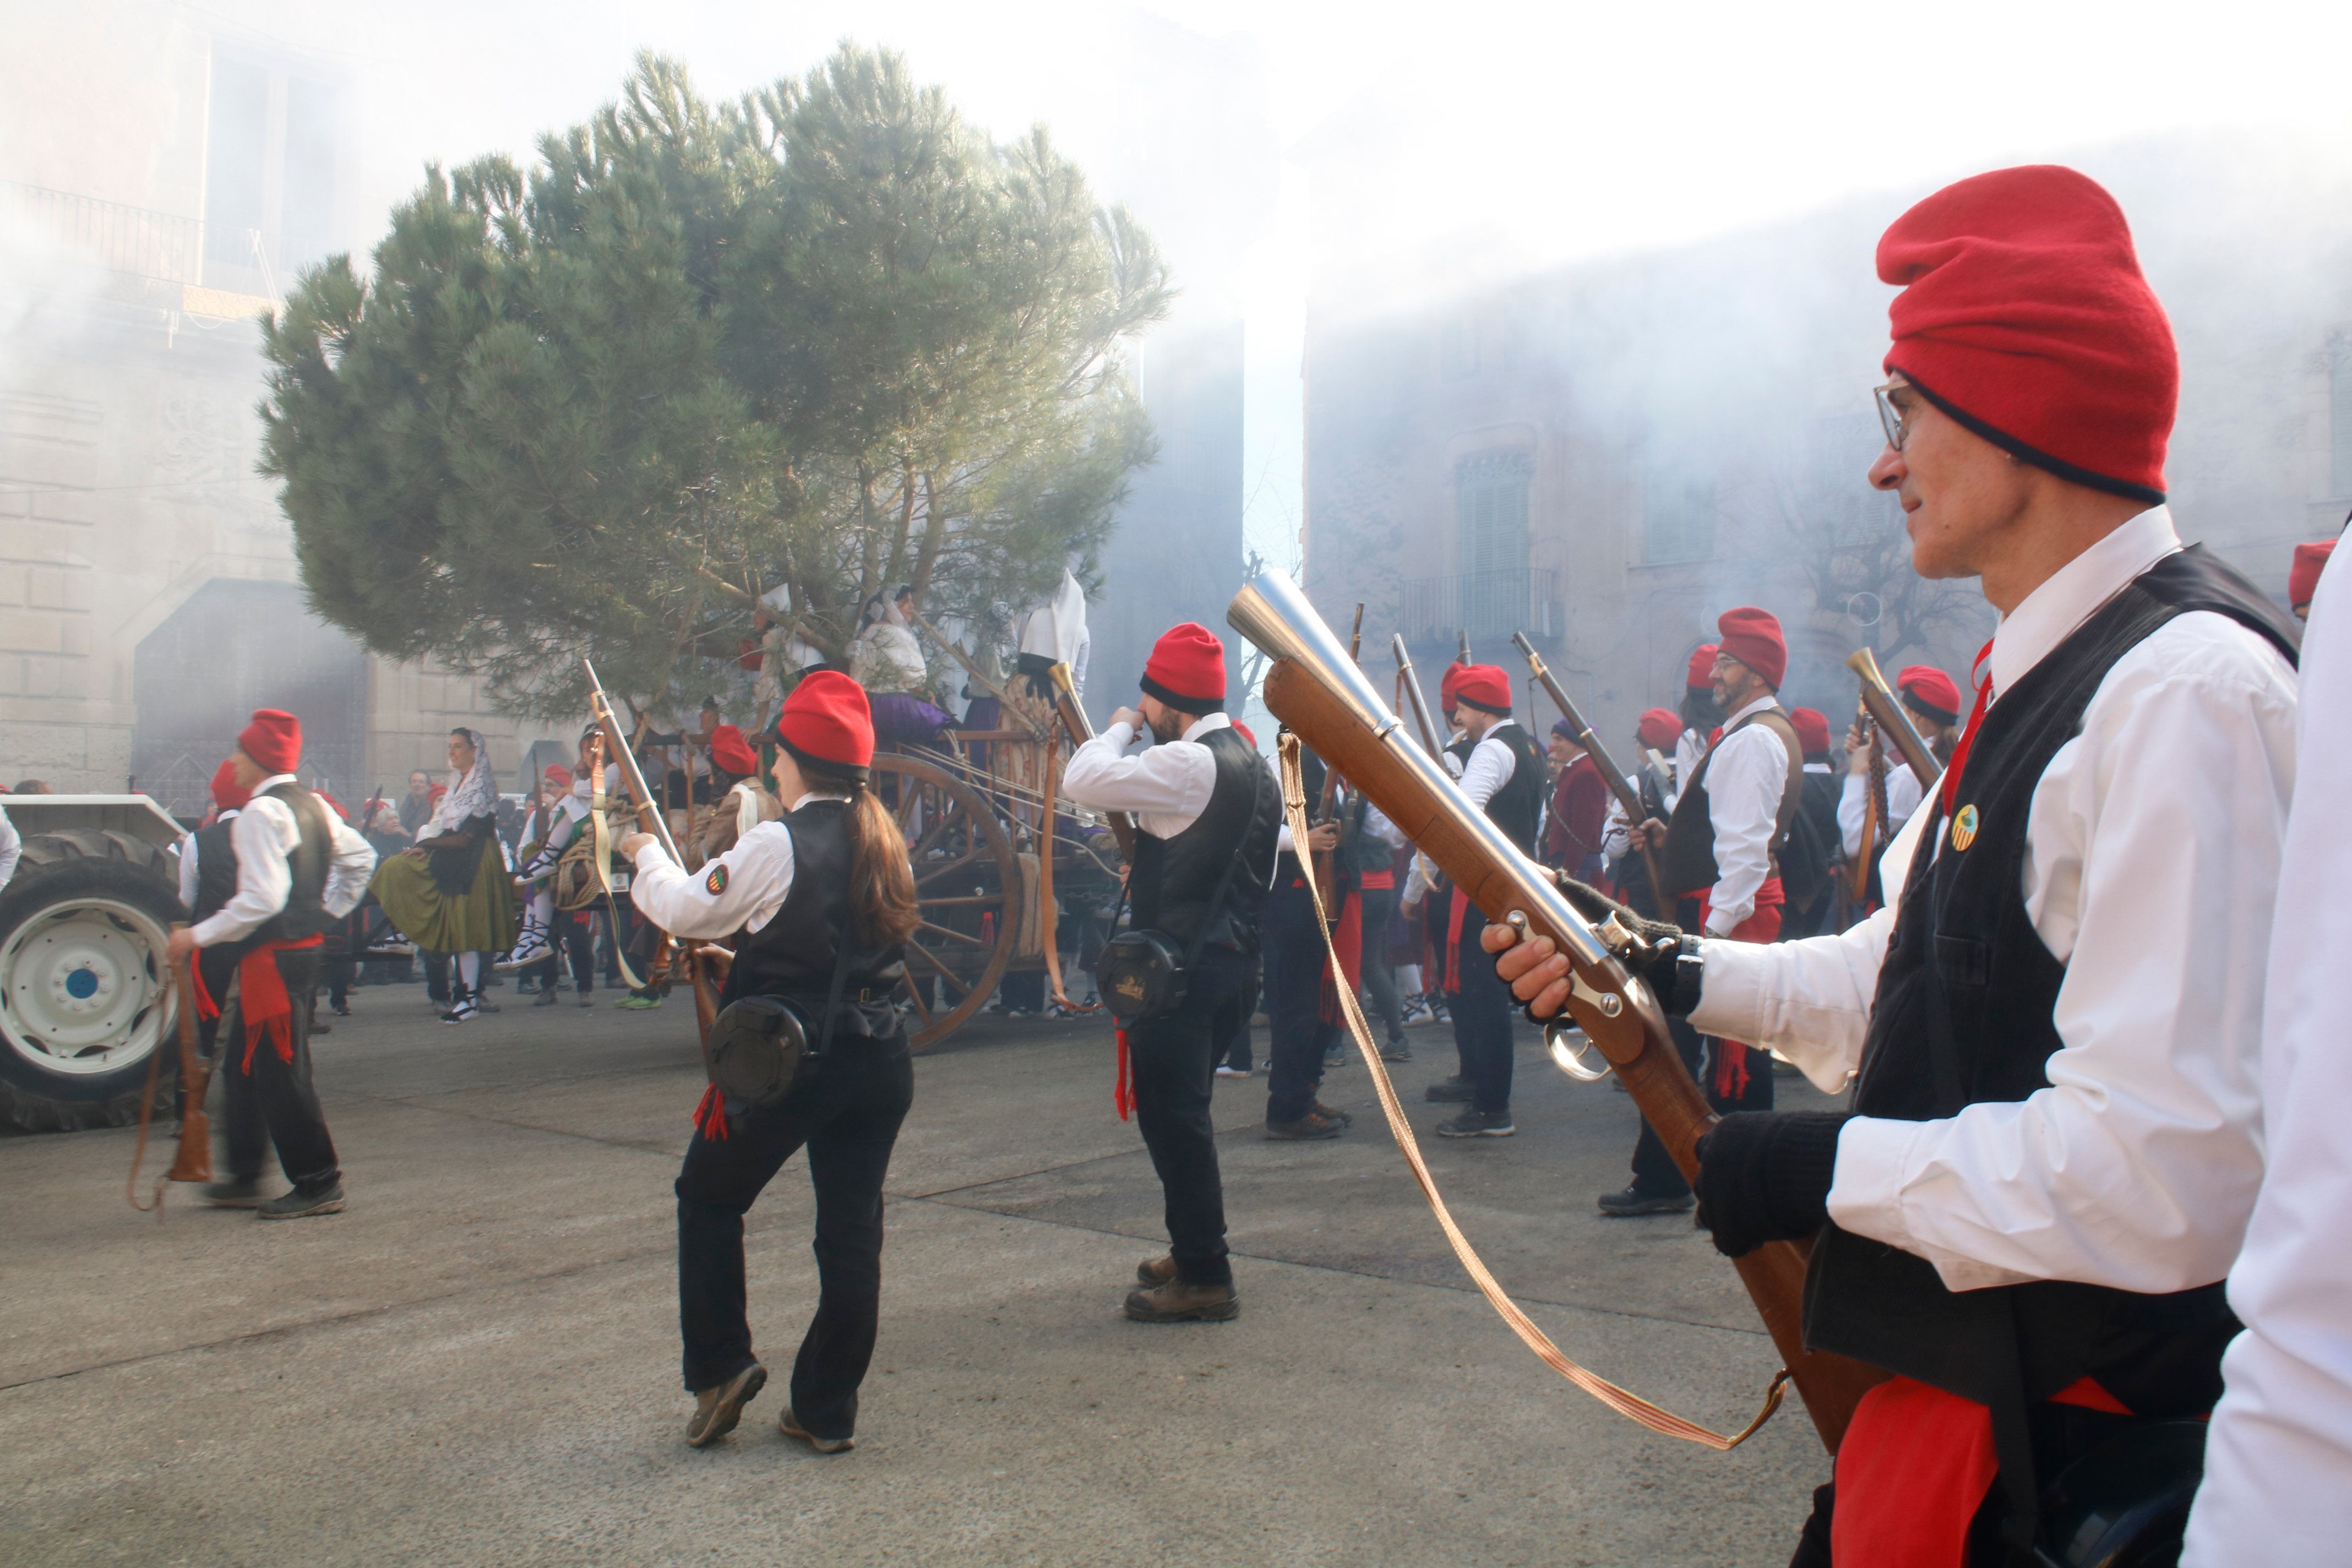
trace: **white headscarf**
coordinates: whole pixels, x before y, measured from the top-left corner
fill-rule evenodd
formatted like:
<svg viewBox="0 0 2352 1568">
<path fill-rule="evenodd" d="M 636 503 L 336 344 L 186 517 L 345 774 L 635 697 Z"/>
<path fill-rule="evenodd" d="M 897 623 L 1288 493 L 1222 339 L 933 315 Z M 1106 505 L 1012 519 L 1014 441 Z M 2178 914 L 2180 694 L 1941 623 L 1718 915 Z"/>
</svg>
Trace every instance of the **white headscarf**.
<svg viewBox="0 0 2352 1568">
<path fill-rule="evenodd" d="M 456 832 L 473 817 L 496 815 L 499 800 L 494 775 L 490 766 L 486 742 L 478 731 L 462 727 L 451 732 L 464 734 L 474 748 L 475 759 L 472 767 L 461 775 L 454 768 L 448 773 L 446 794 L 418 837 L 419 840 Z"/>
</svg>

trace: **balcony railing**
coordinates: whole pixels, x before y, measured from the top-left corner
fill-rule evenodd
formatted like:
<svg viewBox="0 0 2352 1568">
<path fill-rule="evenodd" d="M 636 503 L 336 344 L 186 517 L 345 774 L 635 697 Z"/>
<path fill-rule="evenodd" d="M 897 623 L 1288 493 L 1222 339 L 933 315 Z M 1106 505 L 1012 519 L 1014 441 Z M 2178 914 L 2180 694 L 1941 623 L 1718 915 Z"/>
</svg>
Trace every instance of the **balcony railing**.
<svg viewBox="0 0 2352 1568">
<path fill-rule="evenodd" d="M 17 182 L 0 182 L 0 199 L 18 216 L 37 224 L 108 270 L 126 277 L 280 298 L 289 259 L 295 259 L 283 237 L 260 230 L 211 223 Z"/>
<path fill-rule="evenodd" d="M 1559 573 L 1549 567 L 1477 572 L 1406 581 L 1402 617 L 1404 633 L 1412 640 L 1448 637 L 1459 629 L 1476 638 L 1491 638 L 1523 630 L 1541 637 L 1553 634 L 1551 623 L 1560 613 L 1557 605 Z"/>
</svg>

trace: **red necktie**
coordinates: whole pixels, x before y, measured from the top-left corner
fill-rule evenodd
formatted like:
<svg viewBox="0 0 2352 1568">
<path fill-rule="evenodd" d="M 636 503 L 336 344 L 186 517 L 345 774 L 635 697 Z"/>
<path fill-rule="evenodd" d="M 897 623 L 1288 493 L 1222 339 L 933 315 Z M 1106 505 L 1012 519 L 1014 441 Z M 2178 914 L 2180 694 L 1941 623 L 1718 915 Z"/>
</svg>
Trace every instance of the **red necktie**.
<svg viewBox="0 0 2352 1568">
<path fill-rule="evenodd" d="M 1977 657 L 1971 669 L 1975 696 L 1967 722 L 1944 773 L 1940 792 L 1942 810 L 1949 817 L 1967 759 L 1989 703 L 1991 690 L 1991 675 L 1985 666 L 1993 645 L 1990 639 Z"/>
</svg>

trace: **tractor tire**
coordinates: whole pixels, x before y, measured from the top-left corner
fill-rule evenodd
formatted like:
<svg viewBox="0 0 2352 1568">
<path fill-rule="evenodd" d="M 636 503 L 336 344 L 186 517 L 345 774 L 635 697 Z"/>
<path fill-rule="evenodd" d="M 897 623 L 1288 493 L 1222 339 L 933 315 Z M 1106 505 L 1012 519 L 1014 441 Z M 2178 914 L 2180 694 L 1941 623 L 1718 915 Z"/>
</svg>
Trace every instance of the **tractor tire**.
<svg viewBox="0 0 2352 1568">
<path fill-rule="evenodd" d="M 173 922 L 187 918 L 177 895 L 174 858 L 152 843 L 115 831 L 79 827 L 26 837 L 16 872 L 0 895 L 0 1122 L 32 1131 L 69 1131 L 135 1121 L 150 1058 L 174 1037 L 176 1007 L 164 949 Z M 168 1116 L 178 1052 L 163 1051 L 156 1099 Z"/>
</svg>

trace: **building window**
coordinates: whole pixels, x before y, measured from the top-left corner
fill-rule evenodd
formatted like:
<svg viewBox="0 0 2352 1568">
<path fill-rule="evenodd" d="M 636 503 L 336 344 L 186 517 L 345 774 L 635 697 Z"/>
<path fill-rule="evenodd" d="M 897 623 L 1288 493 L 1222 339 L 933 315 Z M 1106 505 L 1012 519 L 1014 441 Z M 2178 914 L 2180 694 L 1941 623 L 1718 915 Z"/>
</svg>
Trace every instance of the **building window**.
<svg viewBox="0 0 2352 1568">
<path fill-rule="evenodd" d="M 205 282 L 210 286 L 246 293 L 281 295 L 298 270 L 320 259 L 332 249 L 341 106 L 338 88 L 258 60 L 221 53 L 212 61 L 205 180 Z"/>
<path fill-rule="evenodd" d="M 1475 376 L 1481 368 L 1479 334 L 1475 314 L 1466 309 L 1448 313 L 1440 329 L 1440 349 L 1441 373 L 1446 380 L 1460 380 Z"/>
<path fill-rule="evenodd" d="M 1714 552 L 1717 513 L 1714 475 L 1692 466 L 1653 459 L 1647 468 L 1643 488 L 1643 559 L 1649 565 L 1708 560 Z"/>
<path fill-rule="evenodd" d="M 2337 334 L 2332 358 L 2330 426 L 2334 496 L 2340 497 L 2352 496 L 2352 332 Z"/>
<path fill-rule="evenodd" d="M 1526 453 L 1493 453 L 1461 459 L 1456 468 L 1457 514 L 1459 521 L 1459 567 L 1464 573 L 1524 572 L 1528 564 L 1529 494 L 1533 462 Z"/>
</svg>

